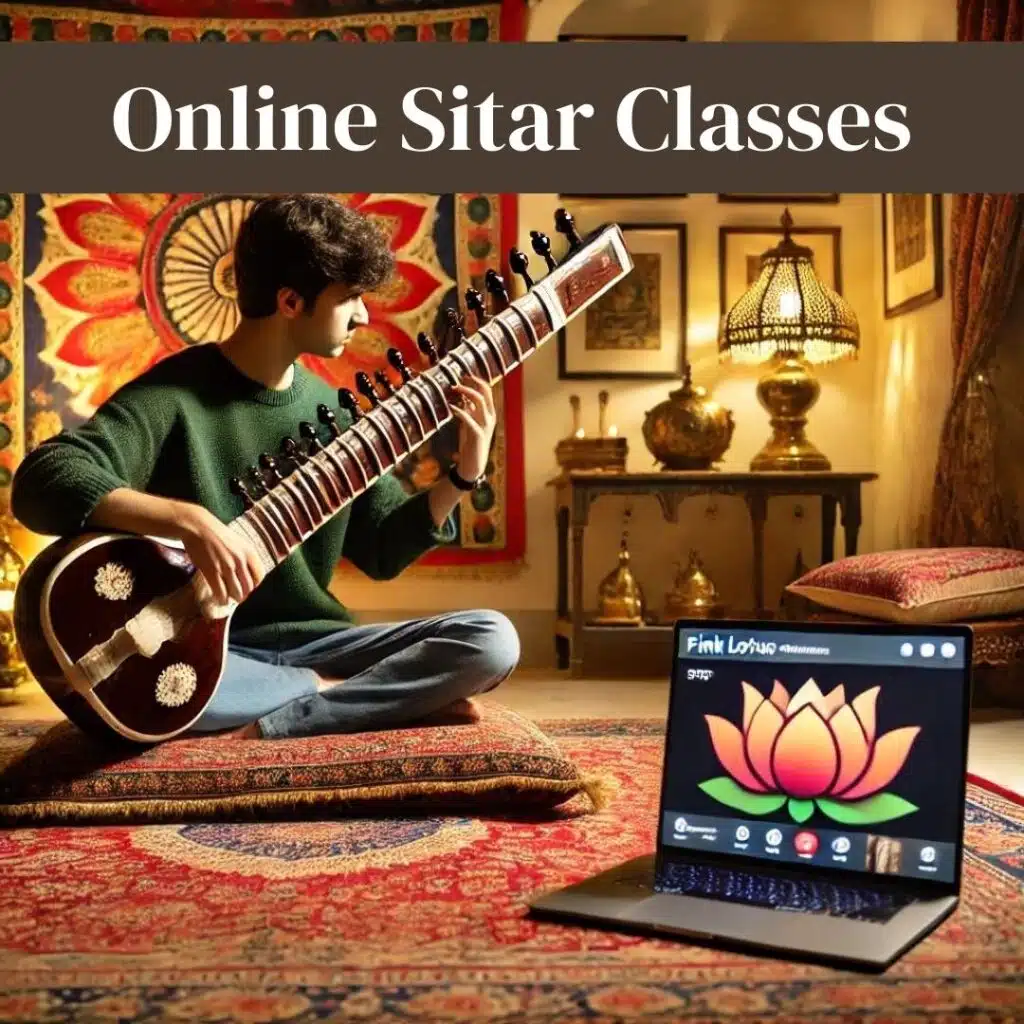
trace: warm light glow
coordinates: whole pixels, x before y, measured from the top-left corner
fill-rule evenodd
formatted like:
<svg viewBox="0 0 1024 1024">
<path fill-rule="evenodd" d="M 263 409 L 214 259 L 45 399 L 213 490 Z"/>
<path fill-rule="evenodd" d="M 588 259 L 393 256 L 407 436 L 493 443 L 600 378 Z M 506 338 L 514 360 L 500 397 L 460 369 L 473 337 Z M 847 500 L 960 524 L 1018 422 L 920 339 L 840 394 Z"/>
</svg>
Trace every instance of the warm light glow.
<svg viewBox="0 0 1024 1024">
<path fill-rule="evenodd" d="M 856 315 L 847 300 L 817 274 L 811 249 L 794 243 L 789 234 L 793 220 L 787 210 L 783 217 L 784 238 L 777 246 L 762 255 L 760 274 L 744 293 L 736 299 L 723 317 L 718 345 L 720 357 L 742 363 L 762 363 L 780 354 L 797 357 L 811 363 L 822 363 L 855 356 L 860 342 L 860 329 Z"/>
<path fill-rule="evenodd" d="M 608 432 L 608 436 L 613 437 L 618 436 L 618 429 L 616 425 L 612 424 L 609 428 Z"/>
<path fill-rule="evenodd" d="M 14 603 L 14 591 L 9 589 L 0 590 L 0 612 L 5 613 L 9 613 L 13 611 Z"/>
<path fill-rule="evenodd" d="M 785 318 L 795 318 L 799 317 L 801 310 L 801 302 L 799 294 L 795 291 L 791 290 L 787 290 L 780 295 L 779 300 L 779 311 L 781 316 Z"/>
<path fill-rule="evenodd" d="M 580 427 L 575 431 L 575 437 L 581 439 L 585 437 L 585 432 L 584 428 Z"/>
</svg>

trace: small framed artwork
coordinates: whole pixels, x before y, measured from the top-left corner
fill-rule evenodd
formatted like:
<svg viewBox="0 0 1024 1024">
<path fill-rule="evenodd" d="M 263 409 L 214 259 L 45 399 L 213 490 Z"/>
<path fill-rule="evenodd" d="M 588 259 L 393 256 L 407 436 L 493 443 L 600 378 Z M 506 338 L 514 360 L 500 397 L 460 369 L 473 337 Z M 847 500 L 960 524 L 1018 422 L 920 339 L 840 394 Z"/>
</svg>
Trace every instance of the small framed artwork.
<svg viewBox="0 0 1024 1024">
<path fill-rule="evenodd" d="M 628 250 L 634 262 L 634 270 L 572 320 L 559 333 L 559 379 L 678 379 L 685 370 L 687 251 L 686 225 L 681 223 L 652 223 L 648 224 L 620 224 Z"/>
<path fill-rule="evenodd" d="M 792 194 L 758 193 L 733 193 L 731 194 L 718 194 L 718 201 L 724 203 L 784 203 L 788 204 L 805 203 L 839 203 L 840 193 L 814 193 Z"/>
<path fill-rule="evenodd" d="M 943 291 L 942 195 L 938 194 L 882 194 L 883 275 L 884 279 L 884 315 L 888 320 L 941 298 Z"/>
<path fill-rule="evenodd" d="M 724 316 L 759 275 L 762 255 L 777 245 L 783 238 L 782 228 L 743 226 L 721 226 L 719 237 L 720 316 Z M 815 270 L 821 280 L 842 295 L 841 240 L 841 227 L 809 226 L 792 230 L 789 235 L 796 244 L 812 249 Z"/>
</svg>

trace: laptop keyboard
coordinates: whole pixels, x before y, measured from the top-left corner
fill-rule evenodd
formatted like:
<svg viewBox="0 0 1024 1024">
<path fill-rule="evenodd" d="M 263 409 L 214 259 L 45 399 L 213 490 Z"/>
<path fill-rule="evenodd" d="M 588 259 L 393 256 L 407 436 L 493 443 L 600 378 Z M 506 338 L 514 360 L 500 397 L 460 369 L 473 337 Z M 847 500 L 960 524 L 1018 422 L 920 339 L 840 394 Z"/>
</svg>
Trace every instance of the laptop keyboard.
<svg viewBox="0 0 1024 1024">
<path fill-rule="evenodd" d="M 896 893 L 813 880 L 799 880 L 693 863 L 689 864 L 674 862 L 665 865 L 656 885 L 657 891 L 737 902 L 785 911 L 828 914 L 832 916 L 879 923 L 884 923 L 913 901 L 913 897 Z"/>
</svg>

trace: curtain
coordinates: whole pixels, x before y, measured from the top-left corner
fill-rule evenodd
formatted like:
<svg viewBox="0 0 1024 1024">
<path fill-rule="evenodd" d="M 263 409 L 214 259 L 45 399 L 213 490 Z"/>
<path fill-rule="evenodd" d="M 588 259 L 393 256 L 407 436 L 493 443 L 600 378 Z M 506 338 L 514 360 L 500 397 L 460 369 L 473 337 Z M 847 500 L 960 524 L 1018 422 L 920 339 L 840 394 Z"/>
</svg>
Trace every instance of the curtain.
<svg viewBox="0 0 1024 1024">
<path fill-rule="evenodd" d="M 1006 315 L 1022 282 L 1024 259 L 1024 194 L 970 194 L 953 196 L 951 216 L 952 340 L 954 375 L 951 395 L 943 426 L 931 508 L 930 543 L 934 546 L 988 545 L 1020 548 L 1024 543 L 1016 502 L 999 479 L 997 451 L 1000 445 L 1001 411 L 989 374 L 1000 343 L 1024 344 L 1024 338 L 1006 338 Z M 1021 42 L 1024 4 L 1021 0 L 958 0 L 958 41 Z"/>
</svg>

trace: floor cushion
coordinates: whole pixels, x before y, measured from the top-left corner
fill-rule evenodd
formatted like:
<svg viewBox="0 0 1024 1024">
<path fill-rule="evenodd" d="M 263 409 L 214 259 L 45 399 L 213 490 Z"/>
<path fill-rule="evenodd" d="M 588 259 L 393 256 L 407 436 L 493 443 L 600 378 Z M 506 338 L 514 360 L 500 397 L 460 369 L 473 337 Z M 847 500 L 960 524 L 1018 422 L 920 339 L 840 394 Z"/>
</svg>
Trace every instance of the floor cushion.
<svg viewBox="0 0 1024 1024">
<path fill-rule="evenodd" d="M 896 550 L 850 556 L 814 568 L 786 587 L 787 591 L 819 605 L 865 617 L 903 623 L 941 623 L 1013 615 L 1024 611 L 1024 550 L 983 547 L 954 547 L 946 548 Z"/>
<path fill-rule="evenodd" d="M 116 752 L 64 720 L 39 735 L 38 730 L 12 728 L 0 744 L 0 824 L 131 822 L 163 822 L 394 813 L 407 814 L 421 808 L 435 812 L 554 808 L 578 796 L 593 811 L 601 808 L 608 796 L 604 779 L 584 775 L 551 739 L 528 719 L 496 703 L 480 704 L 481 720 L 470 724 L 421 726 L 378 732 L 281 739 L 244 739 L 225 734 L 183 736 L 146 749 Z"/>
</svg>

